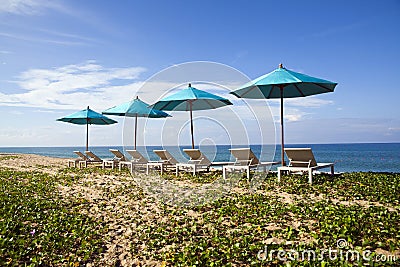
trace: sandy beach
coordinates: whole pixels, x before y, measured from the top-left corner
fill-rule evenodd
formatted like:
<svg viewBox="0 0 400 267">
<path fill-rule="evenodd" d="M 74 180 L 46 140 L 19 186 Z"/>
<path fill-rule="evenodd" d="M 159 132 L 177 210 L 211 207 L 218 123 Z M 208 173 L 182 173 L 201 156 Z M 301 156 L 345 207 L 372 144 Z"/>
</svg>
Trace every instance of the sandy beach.
<svg viewBox="0 0 400 267">
<path fill-rule="evenodd" d="M 351 199 L 347 196 L 341 197 L 333 189 L 329 192 L 317 191 L 318 184 L 305 193 L 290 191 L 274 182 L 261 186 L 256 190 L 250 191 L 243 182 L 231 188 L 231 192 L 215 200 L 217 204 L 203 204 L 201 208 L 165 205 L 153 196 L 146 194 L 138 185 L 138 181 L 127 172 L 105 171 L 94 167 L 80 170 L 67 167 L 67 160 L 27 154 L 0 154 L 0 169 L 9 169 L 21 171 L 46 173 L 50 175 L 64 175 L 76 178 L 69 184 L 62 183 L 58 184 L 58 193 L 66 202 L 70 199 L 84 199 L 85 205 L 80 206 L 80 212 L 101 223 L 105 227 L 103 239 L 104 251 L 88 262 L 85 266 L 172 266 L 175 259 L 172 255 L 182 253 L 181 248 L 194 246 L 202 240 L 224 236 L 235 238 L 240 232 L 244 235 L 234 242 L 242 246 L 241 240 L 246 236 L 261 236 L 252 240 L 265 246 L 271 244 L 300 245 L 322 244 L 318 235 L 321 222 L 316 218 L 306 218 L 295 212 L 287 211 L 275 216 L 270 209 L 263 211 L 264 207 L 250 202 L 249 197 L 259 199 L 281 208 L 286 206 L 301 207 L 315 202 L 324 203 L 345 209 L 355 207 L 361 211 L 368 210 L 372 207 L 377 207 L 391 214 L 399 214 L 399 205 L 376 201 L 371 201 L 367 198 Z M 400 256 L 398 235 L 386 239 L 396 248 L 391 252 L 387 247 L 370 245 L 376 253 Z M 211 220 L 209 214 L 217 215 L 225 208 L 238 206 L 230 201 L 235 200 L 246 209 L 236 208 L 219 215 L 217 221 Z M 247 266 L 246 262 L 238 255 L 238 259 L 227 260 L 237 266 Z M 181 180 L 174 183 L 180 186 L 193 186 L 196 182 Z M 296 233 L 295 238 L 287 237 L 287 228 Z M 181 229 L 195 229 L 180 237 Z M 253 205 L 256 213 L 250 216 L 247 211 Z M 253 251 L 247 257 L 257 261 L 256 255 Z M 254 215 L 259 218 L 255 221 L 248 219 Z M 157 234 L 162 230 L 167 239 Z M 215 247 L 218 243 L 207 246 Z M 275 218 L 269 222 L 268 217 Z M 176 238 L 174 242 L 167 241 Z M 302 187 L 308 187 L 306 183 Z M 226 241 L 218 241 L 222 244 Z M 282 212 L 277 209 L 276 213 Z"/>
</svg>

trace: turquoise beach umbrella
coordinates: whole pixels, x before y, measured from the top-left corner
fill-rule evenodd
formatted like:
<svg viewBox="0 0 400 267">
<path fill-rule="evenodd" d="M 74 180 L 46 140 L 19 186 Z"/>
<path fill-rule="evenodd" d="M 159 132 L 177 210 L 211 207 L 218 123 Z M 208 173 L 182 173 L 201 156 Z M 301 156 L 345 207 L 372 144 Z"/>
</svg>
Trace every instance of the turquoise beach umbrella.
<svg viewBox="0 0 400 267">
<path fill-rule="evenodd" d="M 88 105 L 87 109 L 82 110 L 62 118 L 56 120 L 80 125 L 85 125 L 86 123 L 86 152 L 88 149 L 88 126 L 89 124 L 102 125 L 108 125 L 113 124 L 118 122 L 116 121 L 115 121 L 103 115 L 92 110 L 91 110 Z"/>
<path fill-rule="evenodd" d="M 277 98 L 281 98 L 281 147 L 282 165 L 285 165 L 284 158 L 284 138 L 283 115 L 283 98 L 289 98 L 302 97 L 324 93 L 333 92 L 337 83 L 309 76 L 304 74 L 291 71 L 285 68 L 280 63 L 279 68 L 252 81 L 231 92 L 230 93 L 240 98 L 263 99 L 262 98 L 268 99 Z"/>
<path fill-rule="evenodd" d="M 214 109 L 228 105 L 233 105 L 229 100 L 213 94 L 194 88 L 189 84 L 187 88 L 180 91 L 164 98 L 149 107 L 151 107 L 159 110 L 176 111 L 189 111 L 190 113 L 191 130 L 192 148 L 194 148 L 193 122 L 192 110 L 203 110 Z"/>
<path fill-rule="evenodd" d="M 134 148 L 136 151 L 137 137 L 137 123 L 138 117 L 159 118 L 171 117 L 170 115 L 162 111 L 150 108 L 148 104 L 142 101 L 137 97 L 132 101 L 121 104 L 108 109 L 102 112 L 102 114 L 111 115 L 131 117 L 135 117 L 135 127 L 134 144 Z"/>
</svg>

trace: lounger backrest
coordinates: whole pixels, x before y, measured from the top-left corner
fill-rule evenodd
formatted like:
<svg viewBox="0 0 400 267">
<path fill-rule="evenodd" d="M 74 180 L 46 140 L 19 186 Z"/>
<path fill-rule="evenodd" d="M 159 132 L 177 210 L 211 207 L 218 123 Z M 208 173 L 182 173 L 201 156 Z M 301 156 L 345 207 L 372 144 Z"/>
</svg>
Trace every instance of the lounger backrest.
<svg viewBox="0 0 400 267">
<path fill-rule="evenodd" d="M 113 158 L 116 160 L 122 161 L 126 161 L 125 155 L 120 151 L 117 149 L 109 149 L 109 151 L 113 154 L 114 154 L 115 157 Z"/>
<path fill-rule="evenodd" d="M 90 151 L 85 151 L 85 154 L 91 159 L 89 160 L 96 161 L 102 161 L 102 159 L 100 158 L 92 152 Z"/>
<path fill-rule="evenodd" d="M 315 159 L 311 148 L 284 148 L 285 152 L 287 156 L 290 161 L 289 166 L 298 167 L 312 167 L 317 166 L 317 163 Z"/>
<path fill-rule="evenodd" d="M 171 164 L 175 164 L 179 162 L 166 150 L 153 150 L 153 152 L 159 156 L 161 160 L 165 162 Z"/>
<path fill-rule="evenodd" d="M 229 149 L 232 155 L 236 158 L 235 165 L 255 165 L 259 164 L 259 160 L 258 159 L 250 148 L 238 148 L 234 149 Z"/>
<path fill-rule="evenodd" d="M 183 150 L 190 158 L 189 162 L 187 163 L 191 163 L 205 165 L 211 165 L 211 161 L 198 149 L 183 149 Z"/>
<path fill-rule="evenodd" d="M 132 159 L 132 161 L 136 162 L 137 163 L 148 163 L 148 161 L 141 153 L 136 150 L 126 150 L 127 153 L 131 155 Z"/>
<path fill-rule="evenodd" d="M 79 151 L 73 151 L 75 154 L 83 160 L 89 160 L 89 158 L 81 152 Z"/>
</svg>

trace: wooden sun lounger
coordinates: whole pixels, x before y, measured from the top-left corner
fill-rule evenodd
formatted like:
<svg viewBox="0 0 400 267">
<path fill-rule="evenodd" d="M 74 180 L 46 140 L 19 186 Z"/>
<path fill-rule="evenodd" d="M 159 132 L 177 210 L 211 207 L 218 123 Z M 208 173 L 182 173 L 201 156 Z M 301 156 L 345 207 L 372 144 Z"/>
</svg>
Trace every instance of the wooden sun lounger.
<svg viewBox="0 0 400 267">
<path fill-rule="evenodd" d="M 120 150 L 116 149 L 109 149 L 109 150 L 114 156 L 114 158 L 109 160 L 104 160 L 102 161 L 102 165 L 103 169 L 109 166 L 111 166 L 112 169 L 114 169 L 117 164 L 119 167 L 120 162 L 127 161 L 126 157 L 125 156 Z"/>
<path fill-rule="evenodd" d="M 119 170 L 122 170 L 123 166 L 129 167 L 131 174 L 136 167 L 141 167 L 145 168 L 147 165 L 148 161 L 139 151 L 135 150 L 126 150 L 126 151 L 132 158 L 131 160 L 121 161 L 119 164 Z"/>
<path fill-rule="evenodd" d="M 93 153 L 94 152 L 89 151 L 85 151 L 85 153 L 88 158 L 88 160 L 80 161 L 79 164 L 79 168 L 85 167 L 85 169 L 88 165 L 89 164 L 97 164 L 102 165 L 103 160 Z"/>
<path fill-rule="evenodd" d="M 74 166 L 72 167 L 77 167 L 78 164 L 79 166 L 79 162 L 82 161 L 89 160 L 89 159 L 86 155 L 79 151 L 72 151 L 79 157 L 75 159 L 72 159 L 68 160 L 68 167 Z"/>
<path fill-rule="evenodd" d="M 151 162 L 147 163 L 147 167 L 146 172 L 148 175 L 150 171 L 152 169 L 159 169 L 162 175 L 164 171 L 171 169 L 175 169 L 178 162 L 167 150 L 153 150 L 153 152 L 159 156 L 160 160 L 161 161 Z"/>
<path fill-rule="evenodd" d="M 196 172 L 203 171 L 209 171 L 210 165 L 211 165 L 211 161 L 198 149 L 183 149 L 184 152 L 188 155 L 190 159 L 187 163 L 177 163 L 176 166 L 176 176 L 178 176 L 179 171 L 181 171 L 192 172 L 196 176 Z"/>
<path fill-rule="evenodd" d="M 250 178 L 250 170 L 257 170 L 261 168 L 264 172 L 269 172 L 269 168 L 273 165 L 279 164 L 279 162 L 260 162 L 253 152 L 250 148 L 237 148 L 235 149 L 230 149 L 230 151 L 236 160 L 233 164 L 225 165 L 223 167 L 223 178 L 226 179 L 226 172 L 229 171 L 233 172 L 236 171 L 246 171 L 248 181 Z"/>
<path fill-rule="evenodd" d="M 313 171 L 324 168 L 330 168 L 332 177 L 334 174 L 334 163 L 317 163 L 311 148 L 284 148 L 285 152 L 290 161 L 288 166 L 278 167 L 278 183 L 281 179 L 281 171 L 296 172 L 308 172 L 309 183 L 312 184 Z"/>
</svg>

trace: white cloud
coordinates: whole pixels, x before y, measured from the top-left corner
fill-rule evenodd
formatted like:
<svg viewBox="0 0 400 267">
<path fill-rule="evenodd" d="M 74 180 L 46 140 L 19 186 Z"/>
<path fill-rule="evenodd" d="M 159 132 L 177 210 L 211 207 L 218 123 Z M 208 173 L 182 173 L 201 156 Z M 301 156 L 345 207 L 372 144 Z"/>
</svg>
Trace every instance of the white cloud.
<svg viewBox="0 0 400 267">
<path fill-rule="evenodd" d="M 316 108 L 328 105 L 331 105 L 335 103 L 331 100 L 327 100 L 321 99 L 315 96 L 309 96 L 307 97 L 290 98 L 284 99 L 284 104 L 285 106 L 298 107 L 312 108 Z M 280 105 L 280 99 L 270 99 L 271 103 L 277 104 L 279 103 Z"/>
<path fill-rule="evenodd" d="M 310 113 L 305 112 L 298 108 L 292 107 L 286 107 L 285 105 L 284 110 L 284 118 L 285 122 L 295 122 L 304 120 L 306 116 L 310 115 Z M 280 123 L 281 117 L 280 119 L 281 114 L 280 107 L 276 106 L 270 106 L 270 109 L 272 113 L 274 120 L 276 123 Z"/>
<path fill-rule="evenodd" d="M 303 118 L 303 114 L 287 114 L 285 115 L 284 116 L 285 120 L 287 120 L 289 122 L 294 122 L 299 121 Z"/>
<path fill-rule="evenodd" d="M 304 120 L 306 116 L 313 114 L 313 113 L 304 111 L 304 109 L 311 108 L 319 108 L 330 105 L 334 104 L 334 102 L 330 100 L 319 99 L 315 96 L 308 96 L 310 97 L 305 97 L 284 99 L 284 118 L 286 122 L 295 122 Z M 280 121 L 280 99 L 270 99 L 266 100 L 260 100 L 252 101 L 251 104 L 259 106 L 266 105 L 266 101 L 269 104 L 275 121 L 278 122 Z"/>
<path fill-rule="evenodd" d="M 285 100 L 285 103 L 290 106 L 303 107 L 310 107 L 314 108 L 315 107 L 319 107 L 333 104 L 333 101 L 320 99 L 316 97 L 312 96 L 309 97 L 295 98 Z"/>
<path fill-rule="evenodd" d="M 118 68 L 107 68 L 100 65 L 93 61 L 87 61 L 80 64 L 73 64 L 51 69 L 31 69 L 22 73 L 15 82 L 27 92 L 12 94 L 5 94 L 0 92 L 0 104 L 10 106 L 35 107 L 45 109 L 81 109 L 89 105 L 99 109 L 105 109 L 111 105 L 120 103 L 132 99 L 136 91 L 142 83 L 137 80 L 140 74 L 146 70 L 140 67 Z"/>
</svg>

